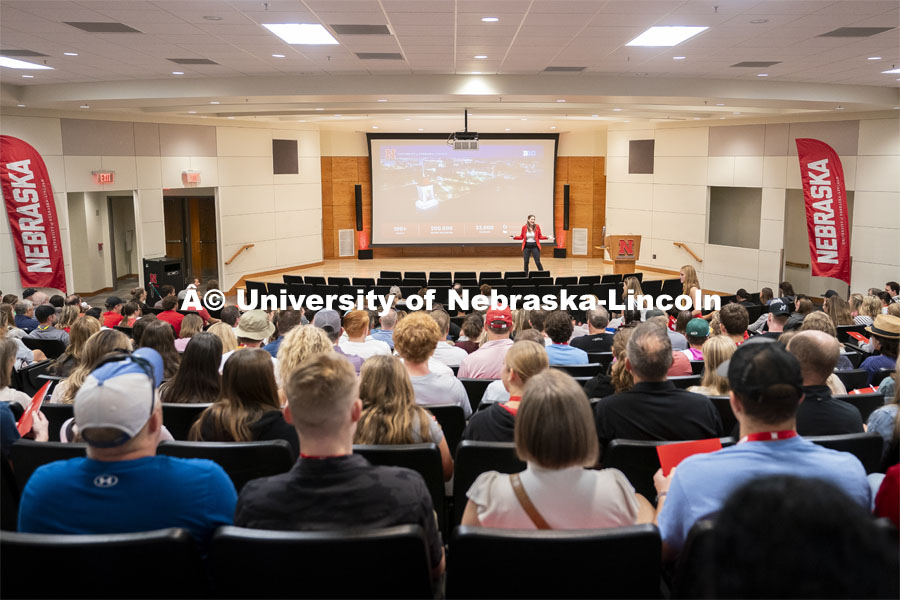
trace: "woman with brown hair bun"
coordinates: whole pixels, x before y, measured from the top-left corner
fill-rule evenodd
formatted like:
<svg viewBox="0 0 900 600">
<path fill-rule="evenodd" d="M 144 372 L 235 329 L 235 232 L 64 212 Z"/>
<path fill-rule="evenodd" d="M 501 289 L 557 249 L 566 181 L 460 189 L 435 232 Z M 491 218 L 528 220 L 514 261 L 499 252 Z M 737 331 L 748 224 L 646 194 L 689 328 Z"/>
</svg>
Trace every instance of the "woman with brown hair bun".
<svg viewBox="0 0 900 600">
<path fill-rule="evenodd" d="M 268 352 L 257 348 L 247 348 L 231 355 L 224 365 L 221 387 L 218 399 L 204 411 L 192 427 L 188 436 L 191 441 L 257 441 L 281 439 L 286 440 L 291 446 L 293 458 L 299 456 L 299 440 L 295 428 L 285 421 L 277 389 L 272 358 Z"/>
<path fill-rule="evenodd" d="M 377 355 L 365 361 L 360 372 L 359 395 L 363 405 L 354 440 L 355 444 L 411 444 L 433 442 L 440 449 L 444 479 L 449 480 L 453 473 L 453 460 L 441 427 L 433 416 L 415 403 L 414 391 L 405 367 L 396 357 Z"/>
</svg>

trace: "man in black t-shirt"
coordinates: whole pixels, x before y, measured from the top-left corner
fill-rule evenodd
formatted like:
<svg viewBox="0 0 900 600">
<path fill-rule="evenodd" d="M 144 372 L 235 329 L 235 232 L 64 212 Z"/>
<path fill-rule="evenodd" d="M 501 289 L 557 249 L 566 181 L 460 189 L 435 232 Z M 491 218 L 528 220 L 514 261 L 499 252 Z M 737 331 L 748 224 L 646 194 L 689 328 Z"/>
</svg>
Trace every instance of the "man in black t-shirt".
<svg viewBox="0 0 900 600">
<path fill-rule="evenodd" d="M 796 334 L 788 344 L 788 350 L 800 361 L 804 398 L 797 411 L 797 432 L 804 436 L 834 435 L 856 433 L 864 432 L 860 411 L 856 407 L 846 402 L 833 398 L 826 382 L 837 364 L 840 354 L 840 345 L 836 338 L 822 331 L 808 330 Z"/>
<path fill-rule="evenodd" d="M 636 327 L 627 345 L 625 368 L 632 373 L 635 383 L 630 390 L 601 399 L 595 406 L 595 415 L 599 441 L 604 448 L 612 439 L 649 440 L 691 440 L 718 437 L 724 434 L 721 420 L 712 402 L 705 396 L 676 388 L 666 377 L 673 360 L 672 348 L 665 327 L 654 321 L 648 321 Z"/>
<path fill-rule="evenodd" d="M 606 332 L 606 328 L 609 322 L 609 315 L 605 308 L 599 306 L 595 309 L 588 310 L 586 314 L 586 319 L 589 331 L 588 335 L 580 336 L 571 340 L 570 345 L 590 353 L 607 352 L 611 352 L 613 341 L 613 334 Z"/>
<path fill-rule="evenodd" d="M 364 457 L 352 453 L 353 439 L 362 408 L 358 393 L 358 380 L 351 364 L 335 353 L 319 355 L 304 362 L 284 384 L 289 404 L 284 411 L 285 419 L 296 427 L 303 453 L 290 472 L 251 481 L 241 490 L 236 509 L 235 524 L 243 527 L 278 530 L 334 530 L 360 527 L 381 528 L 409 524 L 423 526 L 429 548 L 433 575 L 436 579 L 444 570 L 443 548 L 430 494 L 420 474 L 406 468 L 371 465 Z"/>
</svg>

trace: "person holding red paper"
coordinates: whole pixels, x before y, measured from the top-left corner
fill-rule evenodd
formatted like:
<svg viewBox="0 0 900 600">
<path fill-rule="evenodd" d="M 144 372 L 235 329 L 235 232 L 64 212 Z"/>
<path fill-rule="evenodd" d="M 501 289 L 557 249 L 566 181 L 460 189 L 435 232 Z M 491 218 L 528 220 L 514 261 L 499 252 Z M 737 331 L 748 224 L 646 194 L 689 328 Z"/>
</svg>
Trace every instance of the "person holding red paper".
<svg viewBox="0 0 900 600">
<path fill-rule="evenodd" d="M 523 227 L 519 236 L 509 236 L 513 239 L 518 240 L 522 240 L 522 245 L 524 268 L 526 276 L 529 270 L 529 256 L 533 256 L 538 270 L 543 271 L 541 260 L 540 262 L 541 240 L 550 240 L 552 237 L 543 236 L 539 225 L 536 223 L 536 216 L 532 214 L 527 217 L 526 223 Z"/>
</svg>

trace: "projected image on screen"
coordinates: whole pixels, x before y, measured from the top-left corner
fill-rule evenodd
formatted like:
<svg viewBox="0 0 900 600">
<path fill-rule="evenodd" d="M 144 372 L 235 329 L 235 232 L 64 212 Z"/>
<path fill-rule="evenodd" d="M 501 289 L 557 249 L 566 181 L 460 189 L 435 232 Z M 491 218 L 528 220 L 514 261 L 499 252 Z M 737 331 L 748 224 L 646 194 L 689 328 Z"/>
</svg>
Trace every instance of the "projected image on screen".
<svg viewBox="0 0 900 600">
<path fill-rule="evenodd" d="M 481 140 L 477 151 L 454 150 L 442 139 L 371 139 L 373 206 L 372 243 L 377 244 L 420 244 L 513 243 L 508 236 L 518 235 L 528 214 L 535 214 L 546 235 L 553 232 L 553 200 L 555 139 L 519 139 Z"/>
</svg>

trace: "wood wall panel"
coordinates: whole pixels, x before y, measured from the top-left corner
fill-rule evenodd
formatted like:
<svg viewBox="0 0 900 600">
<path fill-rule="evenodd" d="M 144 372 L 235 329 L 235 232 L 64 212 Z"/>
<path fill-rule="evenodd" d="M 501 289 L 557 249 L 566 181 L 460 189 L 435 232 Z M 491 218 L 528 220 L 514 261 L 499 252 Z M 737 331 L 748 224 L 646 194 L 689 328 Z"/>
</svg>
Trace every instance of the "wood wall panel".
<svg viewBox="0 0 900 600">
<path fill-rule="evenodd" d="M 354 186 L 359 184 L 362 188 L 364 230 L 371 242 L 372 194 L 369 158 L 365 156 L 352 157 L 322 157 L 323 254 L 325 258 L 338 258 L 338 229 L 355 229 L 355 203 Z M 606 191 L 605 157 L 583 157 L 557 157 L 556 162 L 556 184 L 554 190 L 554 215 L 556 224 L 561 230 L 563 218 L 563 185 L 570 184 L 570 228 L 588 228 L 589 256 L 602 257 L 604 252 L 593 248 L 601 243 L 600 233 L 605 223 Z M 491 256 L 500 257 L 521 256 L 518 246 L 495 247 L 461 246 L 410 246 L 406 247 L 380 247 L 374 249 L 374 257 L 380 258 L 427 257 L 468 257 Z M 544 224 L 545 235 L 555 234 L 551 222 Z M 566 235 L 566 246 L 571 257 L 571 230 Z M 552 244 L 545 247 L 544 255 L 552 255 Z"/>
</svg>

